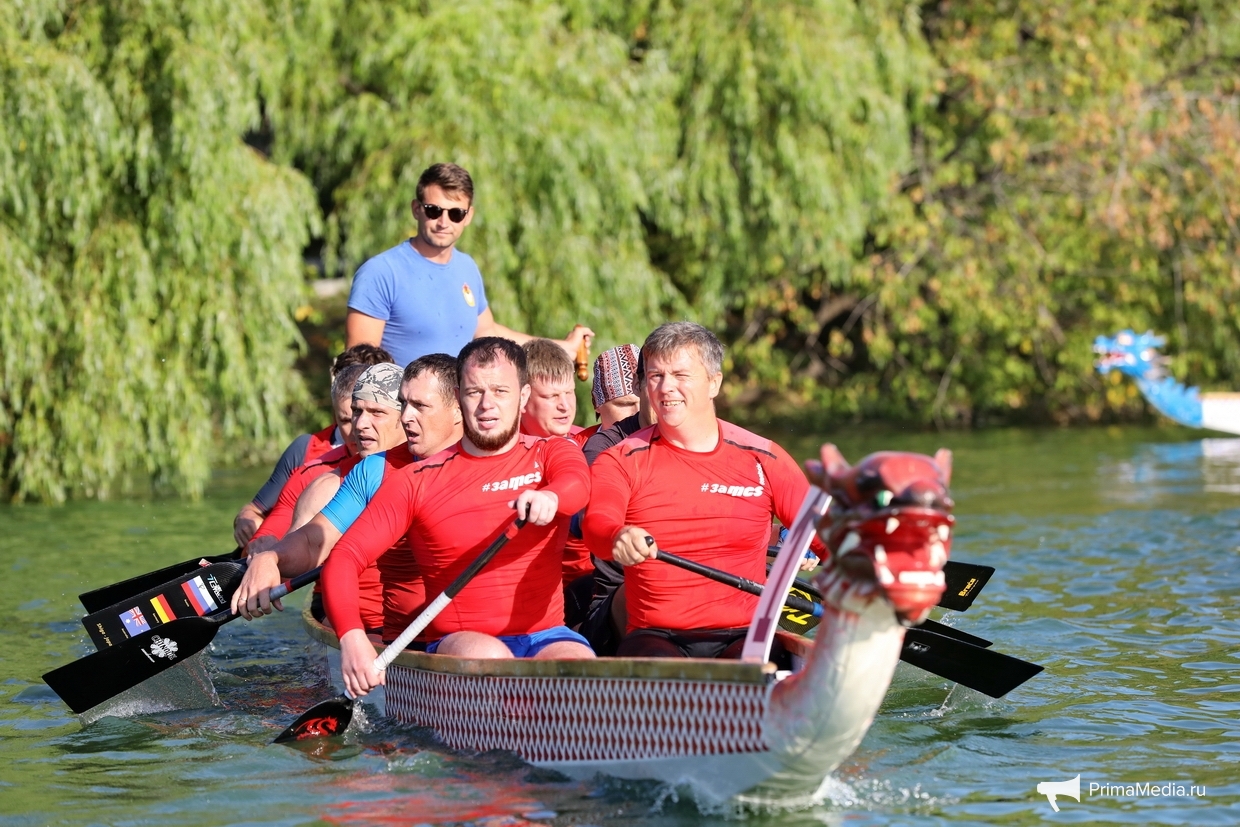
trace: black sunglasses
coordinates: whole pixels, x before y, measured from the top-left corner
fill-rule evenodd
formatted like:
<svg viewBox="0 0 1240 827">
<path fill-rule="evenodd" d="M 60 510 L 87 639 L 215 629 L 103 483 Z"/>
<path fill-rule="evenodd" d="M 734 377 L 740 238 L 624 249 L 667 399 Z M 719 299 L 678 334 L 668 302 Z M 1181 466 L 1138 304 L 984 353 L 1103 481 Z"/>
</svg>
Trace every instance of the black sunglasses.
<svg viewBox="0 0 1240 827">
<path fill-rule="evenodd" d="M 452 223 L 461 223 L 465 218 L 468 213 L 470 208 L 444 208 L 435 204 L 422 203 L 421 206 L 428 219 L 433 220 L 437 220 L 445 211 Z"/>
</svg>

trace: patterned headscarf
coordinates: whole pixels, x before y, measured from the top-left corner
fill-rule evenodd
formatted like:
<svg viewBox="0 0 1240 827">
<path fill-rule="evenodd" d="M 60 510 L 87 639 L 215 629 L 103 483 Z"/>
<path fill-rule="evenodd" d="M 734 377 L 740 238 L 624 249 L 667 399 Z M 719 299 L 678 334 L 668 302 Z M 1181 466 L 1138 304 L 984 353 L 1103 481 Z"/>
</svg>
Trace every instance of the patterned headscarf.
<svg viewBox="0 0 1240 827">
<path fill-rule="evenodd" d="M 639 346 L 632 344 L 625 344 L 606 350 L 599 355 L 595 362 L 592 392 L 593 405 L 596 409 L 611 400 L 635 393 L 635 379 L 640 351 Z"/>
<path fill-rule="evenodd" d="M 404 372 L 394 363 L 382 363 L 367 368 L 357 379 L 352 392 L 353 399 L 375 402 L 399 410 L 400 406 L 397 399 Z"/>
</svg>

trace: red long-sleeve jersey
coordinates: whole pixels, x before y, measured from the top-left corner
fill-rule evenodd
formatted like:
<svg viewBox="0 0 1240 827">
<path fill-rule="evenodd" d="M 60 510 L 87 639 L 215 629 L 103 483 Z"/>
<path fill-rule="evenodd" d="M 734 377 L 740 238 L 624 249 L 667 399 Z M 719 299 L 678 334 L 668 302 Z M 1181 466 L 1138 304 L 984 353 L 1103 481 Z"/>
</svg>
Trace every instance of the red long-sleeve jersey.
<svg viewBox="0 0 1240 827">
<path fill-rule="evenodd" d="M 358 615 L 357 576 L 402 536 L 406 537 L 429 597 L 439 595 L 517 515 L 509 505 L 522 490 L 532 488 L 554 491 L 558 498 L 557 518 L 545 526 L 526 525 L 443 611 L 421 636 L 429 641 L 463 629 L 497 635 L 527 634 L 562 624 L 564 610 L 561 583 L 561 562 L 570 516 L 585 506 L 589 496 L 589 470 L 581 451 L 568 439 L 521 436 L 514 449 L 493 457 L 474 457 L 463 451 L 459 443 L 424 461 L 389 471 L 373 500 L 333 549 L 323 573 L 327 613 L 338 635 L 362 626 Z"/>
<path fill-rule="evenodd" d="M 265 536 L 274 536 L 277 540 L 282 539 L 291 527 L 294 510 L 301 495 L 312 481 L 325 474 L 338 469 L 342 478 L 362 459 L 357 456 L 350 456 L 344 445 L 330 450 L 315 458 L 309 459 L 295 470 L 282 488 L 276 504 L 255 533 L 254 539 Z"/>
<path fill-rule="evenodd" d="M 699 454 L 676 447 L 660 435 L 657 424 L 641 430 L 599 456 L 592 466 L 591 496 L 584 524 L 584 537 L 591 551 L 601 559 L 611 560 L 613 539 L 627 524 L 644 528 L 655 538 L 659 548 L 759 583 L 765 582 L 766 551 L 774 513 L 786 525 L 792 525 L 810 483 L 789 455 L 774 442 L 720 420 L 720 439 L 714 451 Z M 748 626 L 759 598 L 655 559 L 624 568 L 629 631 L 640 628 L 717 629 Z"/>
</svg>

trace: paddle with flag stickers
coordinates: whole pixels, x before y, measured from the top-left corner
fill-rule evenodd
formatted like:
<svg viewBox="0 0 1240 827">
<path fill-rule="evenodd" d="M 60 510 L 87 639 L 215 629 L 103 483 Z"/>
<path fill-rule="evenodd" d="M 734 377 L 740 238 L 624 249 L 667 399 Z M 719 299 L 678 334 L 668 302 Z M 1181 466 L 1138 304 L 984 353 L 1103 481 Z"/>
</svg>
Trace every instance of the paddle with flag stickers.
<svg viewBox="0 0 1240 827">
<path fill-rule="evenodd" d="M 1043 670 L 1042 666 L 988 650 L 990 642 L 931 621 L 927 621 L 920 626 L 907 629 L 900 659 L 931 673 L 996 698 L 1012 690 Z M 780 624 L 781 628 L 803 634 L 817 626 L 823 612 L 821 604 L 813 602 L 814 597 L 821 598 L 811 586 L 798 580 L 792 588 L 801 594 L 790 594 L 785 601 L 785 609 Z M 655 558 L 751 594 L 762 595 L 763 586 L 751 580 L 698 563 L 660 549 Z M 791 629 L 785 623 L 789 610 L 807 619 Z"/>
<path fill-rule="evenodd" d="M 140 594 L 162 587 L 170 582 L 208 565 L 241 560 L 241 549 L 237 548 L 230 554 L 192 559 L 80 594 L 79 600 L 88 613 L 98 612 Z"/>
<path fill-rule="evenodd" d="M 518 517 L 504 529 L 502 533 L 477 556 L 462 573 L 445 588 L 375 660 L 374 669 L 382 674 L 396 658 L 451 602 L 517 533 L 525 524 L 525 518 Z M 272 742 L 286 743 L 343 734 L 352 719 L 356 700 L 346 693 L 320 703 L 301 715 Z"/>
<path fill-rule="evenodd" d="M 198 567 L 178 578 L 94 612 L 81 619 L 96 648 L 103 649 L 176 619 L 198 617 L 211 614 L 228 605 L 231 596 L 242 580 L 247 565 L 243 561 L 229 561 Z"/>
<path fill-rule="evenodd" d="M 227 604 L 217 600 L 218 610 L 201 616 L 175 617 L 124 639 L 113 640 L 111 645 L 43 675 L 43 679 L 74 712 L 80 714 L 102 703 L 187 659 L 209 645 L 222 625 L 236 619 Z M 272 598 L 281 597 L 318 579 L 321 566 L 282 583 L 271 590 Z"/>
</svg>

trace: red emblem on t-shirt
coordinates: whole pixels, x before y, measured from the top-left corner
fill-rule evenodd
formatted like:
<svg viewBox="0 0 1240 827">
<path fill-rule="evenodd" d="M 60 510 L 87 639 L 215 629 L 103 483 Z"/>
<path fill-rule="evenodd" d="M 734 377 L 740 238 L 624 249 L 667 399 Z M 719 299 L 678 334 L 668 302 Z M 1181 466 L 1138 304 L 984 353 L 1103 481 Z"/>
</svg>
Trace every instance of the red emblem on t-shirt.
<svg viewBox="0 0 1240 827">
<path fill-rule="evenodd" d="M 471 307 L 476 307 L 476 302 L 471 289 L 467 284 L 463 284 L 462 291 L 465 302 Z"/>
</svg>

